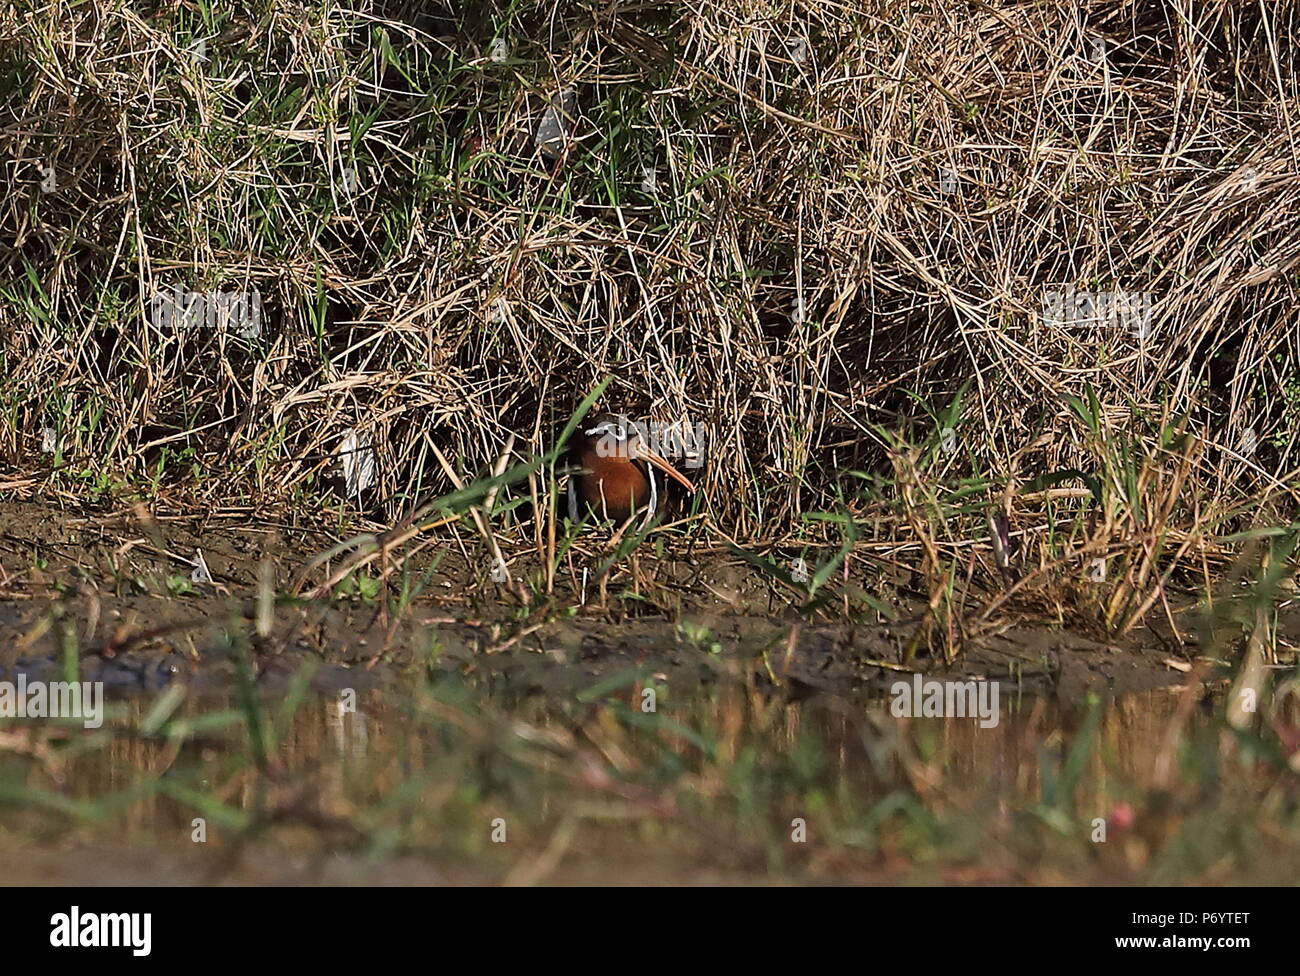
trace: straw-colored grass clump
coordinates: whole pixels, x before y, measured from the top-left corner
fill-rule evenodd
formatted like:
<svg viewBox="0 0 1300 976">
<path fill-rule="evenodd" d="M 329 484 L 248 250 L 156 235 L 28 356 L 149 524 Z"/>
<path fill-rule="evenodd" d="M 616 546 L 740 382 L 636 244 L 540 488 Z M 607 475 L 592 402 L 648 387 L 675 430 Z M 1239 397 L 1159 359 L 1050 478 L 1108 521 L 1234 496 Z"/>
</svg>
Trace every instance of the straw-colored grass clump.
<svg viewBox="0 0 1300 976">
<path fill-rule="evenodd" d="M 1093 522 L 1134 541 L 1153 524 L 1209 536 L 1252 519 L 1249 499 L 1290 503 L 1300 405 L 1295 333 L 1300 228 L 1295 3 L 754 3 L 595 5 L 536 3 L 250 3 L 194 7 L 90 0 L 75 4 L 17 4 L 0 11 L 0 138 L 8 177 L 1 185 L 0 448 L 11 491 L 30 494 L 152 482 L 199 502 L 280 501 L 338 491 L 337 446 L 355 428 L 377 448 L 377 481 L 359 500 L 368 515 L 394 521 L 418 495 L 451 487 L 433 446 L 469 477 L 490 469 L 512 433 L 518 454 L 542 453 L 584 392 L 612 374 L 611 403 L 634 415 L 708 425 L 703 504 L 733 537 L 780 537 L 803 512 L 839 506 L 866 513 L 879 503 L 852 470 L 893 478 L 899 464 L 929 482 L 977 476 L 985 504 L 1019 512 L 1018 492 L 1035 478 L 1068 467 L 1099 479 L 1055 482 L 1061 505 L 1094 506 Z M 257 290 L 259 334 L 153 315 L 163 289 L 206 295 Z M 538 146 L 538 124 L 555 108 L 560 135 Z M 1097 395 L 1096 431 L 1069 403 Z M 880 522 L 890 533 L 912 531 L 902 517 Z M 959 417 L 942 415 L 965 382 Z"/>
</svg>

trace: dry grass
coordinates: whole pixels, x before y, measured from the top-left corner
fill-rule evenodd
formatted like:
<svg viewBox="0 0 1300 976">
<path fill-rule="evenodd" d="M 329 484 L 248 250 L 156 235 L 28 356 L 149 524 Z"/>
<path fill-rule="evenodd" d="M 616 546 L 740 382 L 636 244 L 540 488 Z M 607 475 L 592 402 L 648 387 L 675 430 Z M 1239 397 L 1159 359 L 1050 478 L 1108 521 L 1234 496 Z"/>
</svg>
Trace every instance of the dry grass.
<svg viewBox="0 0 1300 976">
<path fill-rule="evenodd" d="M 0 9 L 0 236 L 15 243 L 0 256 L 0 456 L 11 493 L 81 497 L 146 490 L 162 505 L 256 505 L 397 523 L 419 498 L 489 473 L 512 438 L 517 459 L 543 454 L 584 393 L 612 376 L 608 401 L 635 415 L 707 424 L 711 439 L 700 504 L 734 540 L 787 539 L 807 512 L 848 509 L 931 562 L 935 614 L 974 564 L 963 550 L 991 508 L 1010 517 L 1019 581 L 1100 556 L 1121 559 L 1103 615 L 1118 629 L 1159 604 L 1172 562 L 1207 571 L 1231 531 L 1286 518 L 1295 499 L 1300 392 L 1295 326 L 1300 197 L 1297 173 L 1296 2 L 872 3 L 539 4 L 132 4 L 90 0 Z M 168 286 L 214 291 L 257 288 L 265 311 L 260 338 L 151 322 L 150 296 Z M 1062 285 L 1152 296 L 1145 332 L 1045 321 L 1044 294 Z M 342 497 L 337 450 L 352 428 L 375 443 L 378 481 L 357 500 Z M 571 141 L 549 155 L 533 139 L 544 112 L 572 87 Z M 937 451 L 941 414 L 968 383 L 947 449 Z M 987 528 L 979 563 L 997 580 Z M 1069 478 L 1032 482 L 1072 468 L 1093 479 Z M 55 455 L 42 454 L 43 429 L 53 429 Z"/>
</svg>

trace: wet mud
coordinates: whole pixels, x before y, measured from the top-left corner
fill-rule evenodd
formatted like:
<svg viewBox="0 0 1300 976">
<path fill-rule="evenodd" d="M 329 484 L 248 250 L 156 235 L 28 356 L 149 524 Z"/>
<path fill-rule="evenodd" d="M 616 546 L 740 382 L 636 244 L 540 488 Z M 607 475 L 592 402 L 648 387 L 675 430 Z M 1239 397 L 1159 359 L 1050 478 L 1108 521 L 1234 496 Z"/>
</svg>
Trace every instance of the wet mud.
<svg viewBox="0 0 1300 976">
<path fill-rule="evenodd" d="M 657 561 L 640 556 L 636 573 L 614 574 L 602 595 L 594 584 L 578 587 L 579 569 L 557 580 L 553 593 L 526 606 L 519 590 L 486 579 L 462 553 L 449 550 L 404 571 L 421 579 L 423 591 L 407 600 L 395 574 L 369 592 L 312 600 L 285 595 L 301 584 L 300 569 L 330 541 L 317 531 L 280 523 L 204 525 L 201 519 L 142 522 L 138 513 L 87 516 L 21 504 L 0 507 L 0 680 L 64 676 L 69 645 L 75 646 L 82 680 L 103 681 L 109 693 L 150 692 L 178 680 L 196 690 L 228 691 L 242 661 L 270 693 L 310 661 L 315 668 L 314 688 L 325 695 L 343 687 L 374 687 L 408 672 L 476 674 L 518 694 L 569 695 L 631 668 L 670 677 L 675 687 L 689 688 L 726 680 L 750 682 L 787 694 L 877 695 L 913 673 L 998 681 L 1024 693 L 1076 700 L 1092 692 L 1119 695 L 1182 683 L 1195 649 L 1175 648 L 1156 632 L 1140 630 L 1120 641 L 1029 620 L 965 639 L 953 661 L 931 658 L 919 640 L 921 600 L 907 589 L 905 573 L 859 580 L 894 617 L 845 620 L 804 618 L 761 572 L 737 559 L 710 553 Z M 261 561 L 271 564 L 278 596 L 275 607 L 260 611 L 257 596 Z M 201 550 L 212 582 L 191 581 L 192 559 Z M 525 557 L 514 562 L 514 581 L 542 571 Z"/>
</svg>

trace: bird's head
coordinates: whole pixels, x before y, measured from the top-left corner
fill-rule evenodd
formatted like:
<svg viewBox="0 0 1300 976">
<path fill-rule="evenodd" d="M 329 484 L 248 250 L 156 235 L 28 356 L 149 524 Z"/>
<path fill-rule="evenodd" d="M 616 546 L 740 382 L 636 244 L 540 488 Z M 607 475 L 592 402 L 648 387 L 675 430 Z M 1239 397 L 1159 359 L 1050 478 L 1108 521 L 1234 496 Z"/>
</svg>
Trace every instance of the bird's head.
<svg viewBox="0 0 1300 976">
<path fill-rule="evenodd" d="M 631 421 L 625 415 L 614 413 L 599 413 L 581 428 L 584 438 L 598 456 L 612 458 L 624 458 L 633 462 L 638 461 L 653 465 L 678 482 L 689 491 L 694 491 L 694 485 L 649 444 L 652 438 L 646 436 L 645 425 Z"/>
</svg>

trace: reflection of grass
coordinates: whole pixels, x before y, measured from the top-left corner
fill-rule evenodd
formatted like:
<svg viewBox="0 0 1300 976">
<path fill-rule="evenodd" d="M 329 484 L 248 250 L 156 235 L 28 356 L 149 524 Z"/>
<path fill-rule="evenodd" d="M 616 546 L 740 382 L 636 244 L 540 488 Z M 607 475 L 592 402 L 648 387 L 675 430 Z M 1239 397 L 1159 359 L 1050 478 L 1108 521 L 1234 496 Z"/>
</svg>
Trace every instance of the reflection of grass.
<svg viewBox="0 0 1300 976">
<path fill-rule="evenodd" d="M 617 675 L 573 696 L 550 701 L 494 699 L 452 677 L 401 693 L 360 695 L 355 714 L 307 691 L 313 670 L 300 672 L 278 702 L 262 700 L 245 667 L 232 703 L 199 702 L 169 688 L 147 706 L 129 708 L 98 733 L 69 733 L 57 723 L 0 725 L 0 816 L 11 844 L 66 834 L 112 843 L 123 833 L 140 847 L 185 847 L 197 816 L 207 822 L 210 864 L 223 870 L 244 846 L 257 843 L 289 851 L 352 851 L 377 858 L 405 854 L 487 878 L 536 880 L 567 875 L 626 880 L 660 871 L 683 879 L 713 873 L 803 879 L 937 878 L 959 868 L 983 879 L 1218 880 L 1275 877 L 1300 865 L 1300 823 L 1291 797 L 1296 781 L 1272 732 L 1237 732 L 1235 752 L 1222 752 L 1222 722 L 1198 717 L 1171 699 L 1088 707 L 1079 715 L 1010 714 L 992 731 L 954 720 L 893 721 L 884 709 L 837 703 L 790 704 L 735 684 L 680 699 L 639 671 Z M 1163 763 L 1173 772 L 1157 789 L 1140 786 Z M 505 819 L 507 843 L 491 843 L 491 822 Z M 559 847 L 558 858 L 540 877 L 530 872 Z M 1092 842 L 1099 817 L 1109 825 L 1105 844 Z"/>
</svg>

